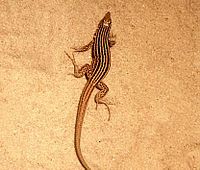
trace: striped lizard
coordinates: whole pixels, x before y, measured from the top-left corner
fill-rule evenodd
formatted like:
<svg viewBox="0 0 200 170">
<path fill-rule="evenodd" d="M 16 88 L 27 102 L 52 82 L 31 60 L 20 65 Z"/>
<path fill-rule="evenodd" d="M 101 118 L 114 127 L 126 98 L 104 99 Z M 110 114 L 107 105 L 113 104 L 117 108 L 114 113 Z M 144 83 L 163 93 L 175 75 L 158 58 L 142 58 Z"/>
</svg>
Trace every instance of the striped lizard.
<svg viewBox="0 0 200 170">
<path fill-rule="evenodd" d="M 99 22 L 98 27 L 93 37 L 93 40 L 86 45 L 82 47 L 78 48 L 73 48 L 75 52 L 84 52 L 91 49 L 92 60 L 90 64 L 86 64 L 80 68 L 78 66 L 75 61 L 74 54 L 71 56 L 66 52 L 66 54 L 72 62 L 74 69 L 74 77 L 79 78 L 85 76 L 87 80 L 87 82 L 81 94 L 78 106 L 76 121 L 75 127 L 74 144 L 76 153 L 80 163 L 87 170 L 91 170 L 83 157 L 81 150 L 80 143 L 81 135 L 83 120 L 85 115 L 86 107 L 92 92 L 96 88 L 100 91 L 95 95 L 96 109 L 99 104 L 103 104 L 107 107 L 109 114 L 109 120 L 110 118 L 110 111 L 107 103 L 101 99 L 106 95 L 109 90 L 106 84 L 102 81 L 105 77 L 110 69 L 111 63 L 111 57 L 110 48 L 115 44 L 115 40 L 111 39 L 116 37 L 110 34 L 111 24 L 111 17 L 110 12 L 107 12 L 101 21 Z"/>
</svg>

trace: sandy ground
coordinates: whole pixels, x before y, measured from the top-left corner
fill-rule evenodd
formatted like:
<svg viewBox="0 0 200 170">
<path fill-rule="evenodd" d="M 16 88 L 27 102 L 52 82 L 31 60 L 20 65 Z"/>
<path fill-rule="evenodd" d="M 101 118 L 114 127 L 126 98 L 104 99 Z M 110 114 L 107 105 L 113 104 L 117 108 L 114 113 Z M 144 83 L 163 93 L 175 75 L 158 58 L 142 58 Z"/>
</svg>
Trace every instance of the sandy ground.
<svg viewBox="0 0 200 170">
<path fill-rule="evenodd" d="M 112 49 L 112 67 L 104 82 L 108 85 L 110 90 L 106 99 L 114 104 L 110 106 L 112 116 L 110 121 L 107 121 L 108 115 L 106 108 L 102 106 L 95 110 L 94 96 L 98 90 L 94 91 L 88 106 L 83 129 L 81 145 L 84 156 L 90 166 L 95 170 L 184 170 L 200 170 L 200 0 L 192 0 L 113 0 L 98 1 L 90 0 L 79 1 L 69 0 L 54 0 L 50 1 L 28 0 L 0 0 L 0 170 L 66 170 L 83 169 L 78 161 L 74 150 L 73 141 L 75 118 L 79 97 L 86 82 L 85 78 L 77 79 L 70 75 L 74 71 L 70 60 L 64 55 L 64 50 L 71 52 L 70 47 L 86 45 L 92 38 L 98 23 L 107 11 L 111 12 L 113 22 L 112 31 L 116 36 L 117 43 Z M 90 51 L 75 56 L 79 66 L 91 61 Z"/>
</svg>

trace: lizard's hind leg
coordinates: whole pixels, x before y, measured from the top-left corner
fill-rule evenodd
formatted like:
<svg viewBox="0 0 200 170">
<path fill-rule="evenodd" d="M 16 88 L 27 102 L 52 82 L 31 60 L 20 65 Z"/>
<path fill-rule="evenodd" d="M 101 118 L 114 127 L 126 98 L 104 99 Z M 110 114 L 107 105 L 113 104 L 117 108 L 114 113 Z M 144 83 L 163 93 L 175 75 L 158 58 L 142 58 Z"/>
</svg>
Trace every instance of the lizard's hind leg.
<svg viewBox="0 0 200 170">
<path fill-rule="evenodd" d="M 111 116 L 110 109 L 107 103 L 107 102 L 102 99 L 107 93 L 109 90 L 109 89 L 105 83 L 101 82 L 99 82 L 96 86 L 96 88 L 100 90 L 95 96 L 96 108 L 97 109 L 98 104 L 103 104 L 107 107 L 109 115 L 108 120 L 109 121 Z"/>
</svg>

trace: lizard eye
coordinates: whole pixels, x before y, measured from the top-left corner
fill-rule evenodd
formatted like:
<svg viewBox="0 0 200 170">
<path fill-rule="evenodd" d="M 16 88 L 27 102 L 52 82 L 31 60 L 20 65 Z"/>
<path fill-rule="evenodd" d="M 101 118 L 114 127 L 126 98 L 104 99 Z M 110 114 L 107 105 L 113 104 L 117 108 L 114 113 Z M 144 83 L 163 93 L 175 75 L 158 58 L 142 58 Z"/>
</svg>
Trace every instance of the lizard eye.
<svg viewBox="0 0 200 170">
<path fill-rule="evenodd" d="M 105 26 L 109 26 L 111 22 L 110 20 L 104 20 L 103 25 Z"/>
</svg>

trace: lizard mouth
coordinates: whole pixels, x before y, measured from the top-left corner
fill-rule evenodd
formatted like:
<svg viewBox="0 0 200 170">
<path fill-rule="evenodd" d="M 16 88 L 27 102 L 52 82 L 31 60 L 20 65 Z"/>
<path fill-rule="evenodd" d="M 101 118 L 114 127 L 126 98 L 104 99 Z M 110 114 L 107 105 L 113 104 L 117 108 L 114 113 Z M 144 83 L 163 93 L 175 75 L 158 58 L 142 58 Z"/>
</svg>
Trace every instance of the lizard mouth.
<svg viewBox="0 0 200 170">
<path fill-rule="evenodd" d="M 110 12 L 107 12 L 104 17 L 103 20 L 103 25 L 108 27 L 111 23 L 111 16 Z"/>
<path fill-rule="evenodd" d="M 105 20 L 110 20 L 111 19 L 111 15 L 110 12 L 107 12 L 104 17 Z"/>
</svg>

